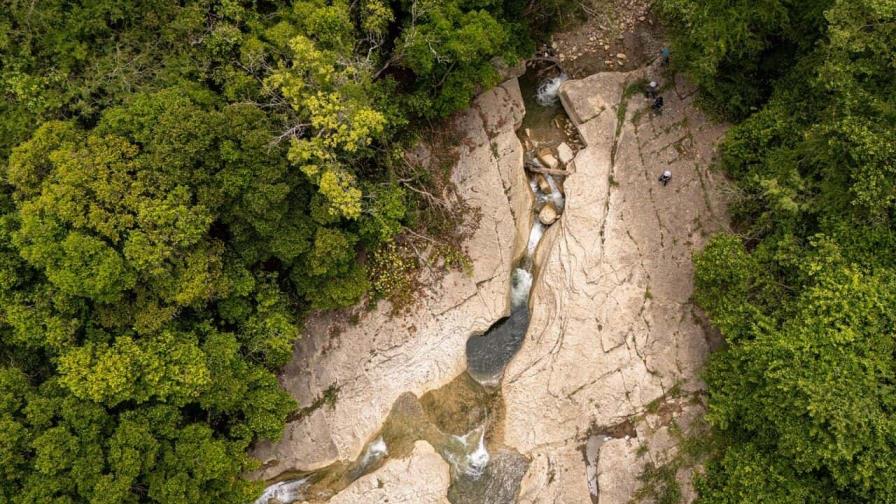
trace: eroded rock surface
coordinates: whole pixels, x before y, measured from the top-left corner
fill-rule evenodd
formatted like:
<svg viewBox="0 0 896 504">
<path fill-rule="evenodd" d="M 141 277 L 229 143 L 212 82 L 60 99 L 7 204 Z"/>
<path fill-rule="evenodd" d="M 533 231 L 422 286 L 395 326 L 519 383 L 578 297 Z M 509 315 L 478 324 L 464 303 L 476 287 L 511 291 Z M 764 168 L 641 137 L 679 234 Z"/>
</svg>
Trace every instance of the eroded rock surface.
<svg viewBox="0 0 896 504">
<path fill-rule="evenodd" d="M 450 504 L 446 496 L 450 481 L 449 466 L 428 442 L 417 441 L 411 454 L 405 459 L 396 459 L 387 461 L 384 466 L 372 473 L 358 479 L 328 502 L 333 504 Z"/>
<path fill-rule="evenodd" d="M 417 307 L 407 316 L 391 317 L 388 304 L 382 303 L 375 311 L 363 314 L 356 324 L 337 330 L 328 317 L 311 318 L 280 381 L 303 408 L 318 402 L 320 406 L 287 425 L 281 442 L 260 444 L 253 453 L 265 466 L 254 476 L 268 480 L 286 471 L 319 469 L 338 460 L 347 461 L 357 458 L 363 447 L 381 427 L 396 399 L 405 391 L 419 395 L 448 383 L 465 370 L 464 344 L 470 335 L 485 330 L 509 312 L 508 288 L 512 261 L 522 253 L 531 219 L 531 195 L 523 169 L 523 150 L 514 130 L 520 126 L 525 109 L 515 78 L 478 97 L 472 108 L 458 118 L 458 130 L 464 134 L 452 178 L 471 207 L 481 216 L 465 248 L 472 258 L 473 274 L 452 273 L 427 287 Z M 319 399 L 336 396 L 332 404 Z"/>
<path fill-rule="evenodd" d="M 583 447 L 591 432 L 608 431 L 626 422 L 634 426 L 630 436 L 607 441 L 599 448 L 596 487 L 600 504 L 629 502 L 636 489 L 636 479 L 647 457 L 657 456 L 657 463 L 676 443 L 659 446 L 663 426 L 647 424 L 646 407 L 673 395 L 698 396 L 704 385 L 697 376 L 709 352 L 712 339 L 690 299 L 692 291 L 692 255 L 713 234 L 726 226 L 726 212 L 718 187 L 723 181 L 708 169 L 715 145 L 726 127 L 709 122 L 693 105 L 692 90 L 682 83 L 672 83 L 664 95 L 666 106 L 662 116 L 649 113 L 649 102 L 639 93 L 628 98 L 622 122 L 618 117 L 625 86 L 649 74 L 656 81 L 659 70 L 642 70 L 624 74 L 607 72 L 564 84 L 560 96 L 587 146 L 574 157 L 574 173 L 565 179 L 566 209 L 560 221 L 547 231 L 536 261 L 541 269 L 532 294 L 532 317 L 525 344 L 506 371 L 503 388 L 506 404 L 505 443 L 533 458 L 518 500 L 525 503 L 582 503 L 592 501 Z M 656 178 L 666 168 L 674 174 L 668 187 L 661 186 Z M 699 416 L 700 405 L 688 405 L 689 414 Z"/>
</svg>

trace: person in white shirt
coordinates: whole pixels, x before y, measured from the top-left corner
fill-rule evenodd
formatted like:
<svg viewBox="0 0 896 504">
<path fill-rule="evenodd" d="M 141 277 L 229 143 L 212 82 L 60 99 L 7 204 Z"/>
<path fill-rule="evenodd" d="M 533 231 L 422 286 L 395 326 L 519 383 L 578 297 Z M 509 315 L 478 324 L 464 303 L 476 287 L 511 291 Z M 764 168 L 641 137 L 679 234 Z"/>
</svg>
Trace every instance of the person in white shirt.
<svg viewBox="0 0 896 504">
<path fill-rule="evenodd" d="M 649 99 L 655 99 L 658 95 L 658 86 L 656 81 L 651 81 L 648 86 L 646 90 L 646 94 Z"/>
</svg>

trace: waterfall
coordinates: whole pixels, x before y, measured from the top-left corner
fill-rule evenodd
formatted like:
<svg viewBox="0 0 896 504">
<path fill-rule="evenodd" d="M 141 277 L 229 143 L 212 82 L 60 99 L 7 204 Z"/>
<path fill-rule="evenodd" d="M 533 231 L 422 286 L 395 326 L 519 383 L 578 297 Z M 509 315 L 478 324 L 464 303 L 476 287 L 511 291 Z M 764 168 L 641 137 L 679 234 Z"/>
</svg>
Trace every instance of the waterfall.
<svg viewBox="0 0 896 504">
<path fill-rule="evenodd" d="M 451 446 L 447 447 L 443 457 L 453 465 L 456 471 L 477 481 L 483 474 L 490 460 L 490 455 L 485 446 L 485 426 L 482 425 L 462 436 L 453 435 Z M 470 441 L 474 438 L 479 438 L 475 445 Z"/>
<path fill-rule="evenodd" d="M 536 220 L 533 224 L 530 233 L 527 249 L 528 255 L 533 255 L 542 236 L 545 229 L 545 227 L 540 221 Z"/>
<path fill-rule="evenodd" d="M 550 197 L 554 204 L 555 208 L 558 212 L 562 212 L 565 204 L 565 200 L 564 196 L 558 187 L 554 179 L 550 174 L 546 174 L 545 177 L 546 180 L 551 189 Z"/>
<path fill-rule="evenodd" d="M 490 455 L 485 446 L 484 439 L 484 429 L 479 438 L 479 441 L 475 450 L 468 456 L 469 468 L 467 474 L 474 479 L 481 477 L 490 459 Z"/>
<path fill-rule="evenodd" d="M 359 465 L 363 470 L 372 463 L 378 460 L 384 456 L 388 455 L 388 449 L 386 444 L 381 435 L 369 445 L 365 451 Z"/>
<path fill-rule="evenodd" d="M 382 436 L 379 436 L 373 441 L 369 443 L 355 465 L 350 469 L 348 474 L 350 480 L 354 480 L 368 473 L 374 465 L 388 455 L 388 448 Z"/>
<path fill-rule="evenodd" d="M 560 74 L 559 76 L 544 80 L 538 87 L 536 93 L 536 100 L 539 105 L 546 107 L 552 106 L 556 104 L 560 87 L 568 78 L 566 74 Z"/>
<path fill-rule="evenodd" d="M 267 487 L 264 492 L 253 504 L 267 504 L 272 501 L 287 504 L 298 501 L 302 498 L 301 490 L 307 484 L 309 477 L 304 478 L 279 482 Z"/>
<path fill-rule="evenodd" d="M 527 304 L 533 280 L 532 273 L 522 268 L 516 268 L 512 277 L 511 298 L 511 304 L 513 308 Z"/>
</svg>

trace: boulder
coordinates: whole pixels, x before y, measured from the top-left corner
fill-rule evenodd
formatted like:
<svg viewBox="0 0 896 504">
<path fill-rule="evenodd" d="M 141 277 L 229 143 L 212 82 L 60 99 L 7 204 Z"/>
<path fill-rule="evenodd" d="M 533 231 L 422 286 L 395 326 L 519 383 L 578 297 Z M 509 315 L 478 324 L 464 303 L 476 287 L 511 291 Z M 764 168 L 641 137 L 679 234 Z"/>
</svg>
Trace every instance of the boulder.
<svg viewBox="0 0 896 504">
<path fill-rule="evenodd" d="M 562 164 L 567 165 L 572 161 L 574 157 L 574 153 L 567 143 L 563 142 L 557 147 L 557 151 L 559 160 Z"/>
<path fill-rule="evenodd" d="M 552 204 L 548 204 L 543 207 L 539 213 L 539 219 L 542 224 L 548 226 L 554 223 L 557 219 L 559 215 L 555 209 Z"/>
<path fill-rule="evenodd" d="M 608 72 L 593 75 L 583 79 L 568 80 L 561 85 L 559 96 L 570 119 L 577 125 L 582 125 L 605 111 L 615 116 L 614 108 L 618 105 L 627 81 L 626 74 L 617 72 Z M 610 60 L 605 63 L 612 63 Z M 596 86 L 601 86 L 600 90 Z"/>
<path fill-rule="evenodd" d="M 545 166 L 551 169 L 555 169 L 559 167 L 559 162 L 553 153 L 551 149 L 543 148 L 538 151 L 537 156 L 538 160 Z"/>
</svg>

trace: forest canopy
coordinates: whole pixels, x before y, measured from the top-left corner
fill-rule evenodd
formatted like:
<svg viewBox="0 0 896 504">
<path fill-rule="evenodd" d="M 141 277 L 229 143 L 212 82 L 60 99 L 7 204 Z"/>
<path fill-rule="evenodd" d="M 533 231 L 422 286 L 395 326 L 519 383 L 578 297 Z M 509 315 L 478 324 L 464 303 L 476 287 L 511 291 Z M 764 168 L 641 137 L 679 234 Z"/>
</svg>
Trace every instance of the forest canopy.
<svg viewBox="0 0 896 504">
<path fill-rule="evenodd" d="M 410 123 L 426 124 L 464 107 L 477 91 L 498 82 L 498 67 L 512 65 L 531 50 L 531 19 L 541 19 L 528 2 L 491 0 L 123 1 L 8 1 L 0 11 L 0 397 L 0 501 L 15 503 L 78 502 L 249 503 L 261 488 L 240 476 L 257 465 L 245 452 L 258 439 L 276 439 L 295 404 L 279 386 L 275 373 L 288 360 L 305 311 L 349 306 L 369 292 L 373 273 L 365 266 L 364 255 L 388 245 L 404 227 L 415 225 L 420 205 L 395 176 L 403 147 L 414 139 Z"/>
<path fill-rule="evenodd" d="M 725 0 L 660 0 L 661 8 L 673 31 L 675 64 L 699 82 L 705 107 L 738 123 L 723 141 L 720 164 L 733 180 L 737 195 L 732 205 L 738 234 L 718 236 L 696 260 L 696 299 L 725 337 L 726 347 L 712 357 L 705 376 L 709 387 L 709 420 L 722 444 L 698 486 L 703 503 L 886 503 L 896 501 L 896 227 L 896 0 L 729 1 Z"/>
</svg>

